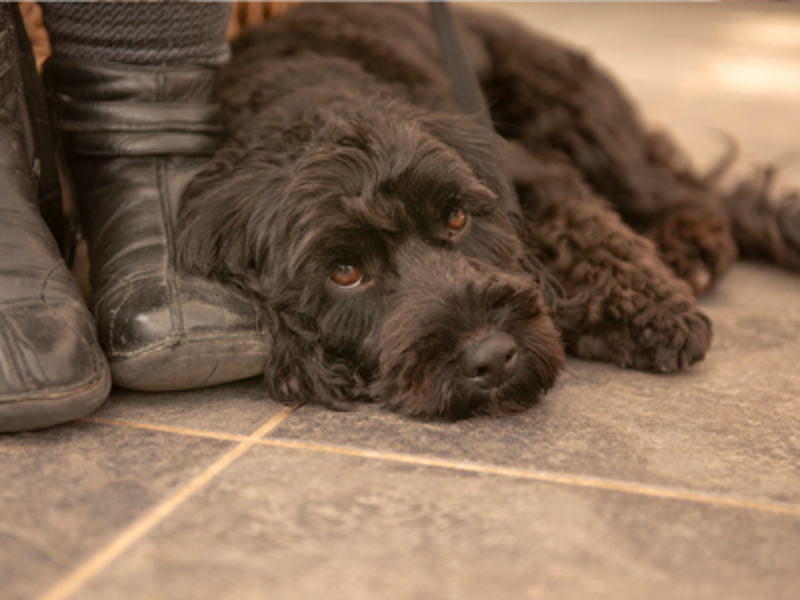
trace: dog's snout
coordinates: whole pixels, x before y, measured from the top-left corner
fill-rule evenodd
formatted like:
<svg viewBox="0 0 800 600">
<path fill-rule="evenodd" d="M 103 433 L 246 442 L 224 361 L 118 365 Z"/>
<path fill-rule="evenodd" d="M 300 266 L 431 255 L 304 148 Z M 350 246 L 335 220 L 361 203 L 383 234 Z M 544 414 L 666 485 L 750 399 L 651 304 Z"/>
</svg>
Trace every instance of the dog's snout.
<svg viewBox="0 0 800 600">
<path fill-rule="evenodd" d="M 483 389 L 491 389 L 497 387 L 512 377 L 516 371 L 518 362 L 518 347 L 513 337 L 505 333 L 498 332 L 465 347 L 461 357 L 461 370 L 463 375 L 475 385 Z"/>
</svg>

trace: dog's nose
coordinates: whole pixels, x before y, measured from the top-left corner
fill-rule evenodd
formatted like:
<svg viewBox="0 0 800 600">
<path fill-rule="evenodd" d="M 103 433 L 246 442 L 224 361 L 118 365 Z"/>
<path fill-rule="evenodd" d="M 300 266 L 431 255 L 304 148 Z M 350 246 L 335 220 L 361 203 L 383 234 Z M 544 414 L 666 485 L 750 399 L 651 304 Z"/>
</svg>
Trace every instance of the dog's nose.
<svg viewBox="0 0 800 600">
<path fill-rule="evenodd" d="M 463 352 L 460 363 L 462 374 L 475 385 L 484 389 L 489 389 L 497 387 L 512 377 L 517 368 L 518 360 L 518 349 L 514 338 L 509 334 L 497 332 L 476 343 L 466 346 Z"/>
</svg>

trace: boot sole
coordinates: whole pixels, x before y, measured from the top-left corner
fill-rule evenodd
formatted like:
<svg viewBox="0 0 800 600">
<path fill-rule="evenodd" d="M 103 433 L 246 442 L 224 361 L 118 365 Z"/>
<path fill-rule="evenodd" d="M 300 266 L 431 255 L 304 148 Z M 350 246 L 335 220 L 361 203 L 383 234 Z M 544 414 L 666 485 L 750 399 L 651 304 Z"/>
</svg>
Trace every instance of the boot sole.
<svg viewBox="0 0 800 600">
<path fill-rule="evenodd" d="M 249 378 L 263 374 L 266 358 L 271 344 L 262 338 L 216 338 L 188 339 L 182 337 L 162 341 L 137 351 L 120 355 L 108 355 L 114 384 L 132 390 L 153 392 L 190 390 Z"/>
<path fill-rule="evenodd" d="M 45 428 L 73 421 L 90 413 L 102 404 L 108 397 L 112 384 L 110 371 L 103 360 L 103 369 L 89 380 L 78 385 L 56 390 L 43 390 L 38 393 L 15 399 L 0 401 L 0 432 L 8 433 Z"/>
</svg>

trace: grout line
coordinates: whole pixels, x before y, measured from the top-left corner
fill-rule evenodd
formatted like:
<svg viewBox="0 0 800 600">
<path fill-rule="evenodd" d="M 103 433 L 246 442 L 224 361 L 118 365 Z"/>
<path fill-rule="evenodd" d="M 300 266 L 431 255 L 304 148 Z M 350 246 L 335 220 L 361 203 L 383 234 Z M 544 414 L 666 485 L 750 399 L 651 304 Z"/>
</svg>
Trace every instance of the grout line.
<svg viewBox="0 0 800 600">
<path fill-rule="evenodd" d="M 174 426 L 156 424 L 144 423 L 119 419 L 89 416 L 81 418 L 80 421 L 103 424 L 150 430 L 188 436 L 194 436 L 225 441 L 243 442 L 251 436 L 239 434 L 234 434 Z M 271 418 L 275 418 L 279 412 Z"/>
<path fill-rule="evenodd" d="M 628 493 L 665 499 L 672 499 L 706 504 L 728 506 L 736 508 L 800 516 L 800 506 L 748 500 L 683 489 L 673 489 L 652 485 L 634 483 L 616 480 L 558 473 L 452 461 L 443 459 L 325 445 L 290 440 L 272 439 L 263 439 L 257 442 L 261 445 L 299 449 L 352 456 L 455 470 L 480 474 L 485 474 L 581 487 Z"/>
<path fill-rule="evenodd" d="M 404 454 L 272 438 L 258 440 L 254 443 L 260 445 L 298 449 L 425 466 L 506 477 L 533 480 L 550 483 L 620 492 L 666 499 L 672 499 L 706 504 L 728 506 L 736 508 L 800 516 L 800 506 L 748 500 L 683 489 L 671 489 L 653 485 L 641 484 L 609 479 L 488 465 Z M 250 439 L 244 436 L 169 426 L 151 425 L 118 420 L 95 418 L 85 418 L 81 420 L 108 424 L 158 430 L 184 435 L 239 441 Z"/>
<path fill-rule="evenodd" d="M 138 519 L 108 544 L 80 565 L 37 600 L 63 600 L 71 596 L 174 512 L 179 507 L 246 452 L 260 441 L 262 437 L 274 429 L 294 411 L 294 407 L 285 407 L 247 436 L 238 436 L 240 443 L 228 451 L 177 491 L 165 499 Z M 228 439 L 216 434 L 202 436 L 214 439 Z M 95 422 L 106 422 L 111 420 L 98 419 L 90 419 Z M 175 434 L 180 432 L 180 428 L 171 428 Z M 141 428 L 156 429 L 160 428 L 147 426 Z"/>
</svg>

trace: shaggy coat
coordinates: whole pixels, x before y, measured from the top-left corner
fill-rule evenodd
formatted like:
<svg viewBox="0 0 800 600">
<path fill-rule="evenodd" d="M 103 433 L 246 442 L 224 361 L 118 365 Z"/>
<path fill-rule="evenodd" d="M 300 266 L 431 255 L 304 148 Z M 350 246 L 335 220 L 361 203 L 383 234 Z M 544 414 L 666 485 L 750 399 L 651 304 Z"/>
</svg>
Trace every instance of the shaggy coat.
<svg viewBox="0 0 800 600">
<path fill-rule="evenodd" d="M 427 418 L 462 418 L 474 414 L 505 414 L 531 405 L 553 385 L 564 364 L 564 353 L 655 372 L 675 372 L 703 358 L 711 342 L 711 322 L 697 307 L 694 295 L 711 289 L 738 255 L 730 217 L 713 176 L 697 176 L 665 136 L 645 131 L 630 104 L 611 80 L 582 54 L 493 15 L 458 11 L 462 39 L 488 100 L 499 136 L 459 112 L 424 5 L 304 5 L 239 37 L 221 85 L 229 133 L 223 147 L 187 188 L 180 213 L 179 264 L 184 270 L 240 287 L 257 300 L 274 343 L 266 363 L 266 383 L 272 396 L 285 402 L 312 401 L 338 408 L 355 399 L 374 400 L 404 414 Z M 800 254 L 771 229 L 772 257 L 781 252 L 787 265 Z M 764 185 L 737 189 L 748 207 L 763 201 Z M 776 226 L 768 214 L 764 228 Z"/>
</svg>

